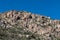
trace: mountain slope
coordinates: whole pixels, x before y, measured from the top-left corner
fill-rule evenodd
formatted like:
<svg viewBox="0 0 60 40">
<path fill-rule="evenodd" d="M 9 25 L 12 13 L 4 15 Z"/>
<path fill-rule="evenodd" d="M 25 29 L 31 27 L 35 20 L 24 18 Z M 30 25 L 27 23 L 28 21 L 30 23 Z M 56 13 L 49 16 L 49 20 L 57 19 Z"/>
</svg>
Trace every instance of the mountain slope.
<svg viewBox="0 0 60 40">
<path fill-rule="evenodd" d="M 60 21 L 58 20 L 53 20 L 49 17 L 35 14 L 33 14 L 29 12 L 21 11 L 17 11 L 13 10 L 11 11 L 5 12 L 0 14 L 0 39 L 3 40 L 60 40 Z"/>
</svg>

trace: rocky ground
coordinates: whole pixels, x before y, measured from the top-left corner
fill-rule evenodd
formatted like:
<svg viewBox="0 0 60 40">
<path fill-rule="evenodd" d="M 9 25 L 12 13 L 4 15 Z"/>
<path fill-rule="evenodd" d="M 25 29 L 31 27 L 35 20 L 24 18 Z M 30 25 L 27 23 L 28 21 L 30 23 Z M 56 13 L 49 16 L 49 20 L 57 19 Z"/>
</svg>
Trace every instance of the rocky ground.
<svg viewBox="0 0 60 40">
<path fill-rule="evenodd" d="M 41 15 L 33 14 L 29 12 L 23 11 L 17 11 L 13 10 L 11 11 L 5 12 L 0 14 L 0 40 L 60 40 L 60 20 L 54 20 L 49 17 Z"/>
</svg>

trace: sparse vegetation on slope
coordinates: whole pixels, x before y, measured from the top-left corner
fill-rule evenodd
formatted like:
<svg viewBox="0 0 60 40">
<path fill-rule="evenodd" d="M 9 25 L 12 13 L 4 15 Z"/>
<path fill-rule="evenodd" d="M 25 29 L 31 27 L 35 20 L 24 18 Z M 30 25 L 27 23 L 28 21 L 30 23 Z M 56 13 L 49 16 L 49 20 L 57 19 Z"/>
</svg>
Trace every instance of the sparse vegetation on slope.
<svg viewBox="0 0 60 40">
<path fill-rule="evenodd" d="M 21 11 L 17 11 L 13 10 L 14 11 L 5 12 L 2 14 L 0 14 L 0 40 L 60 40 L 60 21 L 58 20 L 54 20 L 50 19 L 50 17 L 40 15 L 28 13 L 28 12 Z"/>
</svg>

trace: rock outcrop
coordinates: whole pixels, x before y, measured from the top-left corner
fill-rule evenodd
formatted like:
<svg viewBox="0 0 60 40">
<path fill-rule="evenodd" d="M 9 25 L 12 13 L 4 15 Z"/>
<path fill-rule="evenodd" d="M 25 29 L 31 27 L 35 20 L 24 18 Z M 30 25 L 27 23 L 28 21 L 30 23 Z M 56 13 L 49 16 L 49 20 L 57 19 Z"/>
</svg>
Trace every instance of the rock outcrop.
<svg viewBox="0 0 60 40">
<path fill-rule="evenodd" d="M 14 10 L 6 12 L 0 14 L 0 39 L 3 40 L 60 40 L 60 20 L 54 20 L 49 17 L 35 14 L 33 14 L 29 12 L 21 11 L 17 11 Z"/>
</svg>

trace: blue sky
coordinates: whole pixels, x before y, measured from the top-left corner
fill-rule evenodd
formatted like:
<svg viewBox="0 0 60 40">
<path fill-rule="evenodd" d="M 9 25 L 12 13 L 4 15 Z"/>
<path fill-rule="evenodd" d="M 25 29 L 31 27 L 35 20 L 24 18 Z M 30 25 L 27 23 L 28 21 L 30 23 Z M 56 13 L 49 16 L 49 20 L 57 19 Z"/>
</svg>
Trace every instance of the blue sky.
<svg viewBox="0 0 60 40">
<path fill-rule="evenodd" d="M 60 0 L 0 0 L 0 12 L 4 12 L 8 10 L 23 10 L 34 13 L 43 15 L 48 16 L 49 16 L 54 19 L 60 19 Z"/>
</svg>

